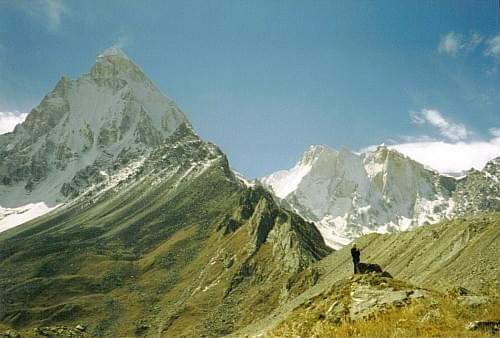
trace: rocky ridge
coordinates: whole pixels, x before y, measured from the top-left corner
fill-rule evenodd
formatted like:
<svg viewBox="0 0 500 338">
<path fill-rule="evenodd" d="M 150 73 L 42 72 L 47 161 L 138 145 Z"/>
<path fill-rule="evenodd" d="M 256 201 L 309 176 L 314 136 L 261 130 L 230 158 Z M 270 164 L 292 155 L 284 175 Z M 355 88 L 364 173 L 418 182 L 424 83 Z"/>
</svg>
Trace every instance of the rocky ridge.
<svg viewBox="0 0 500 338">
<path fill-rule="evenodd" d="M 82 324 L 88 336 L 171 336 L 194 335 L 218 336 L 228 334 L 261 318 L 314 282 L 315 274 L 309 267 L 330 253 L 318 230 L 299 216 L 278 206 L 270 193 L 261 187 L 249 187 L 231 171 L 226 156 L 213 144 L 201 140 L 187 121 L 168 122 L 160 132 L 161 123 L 146 123 L 147 128 L 140 122 L 145 111 L 166 113 L 168 117 L 177 116 L 170 101 L 164 99 L 151 109 L 154 99 L 143 106 L 121 95 L 127 90 L 134 96 L 146 87 L 151 95 L 150 84 L 127 57 L 117 51 L 109 51 L 100 57 L 90 73 L 62 87 L 93 88 L 96 84 L 113 93 L 114 104 L 106 104 L 104 124 L 123 114 L 130 102 L 132 129 L 125 132 L 103 132 L 101 146 L 94 130 L 93 162 L 61 180 L 60 188 L 67 193 L 69 200 L 61 207 L 40 217 L 0 233 L 0 330 L 29 335 L 37 328 L 48 334 L 59 332 L 77 334 L 72 328 Z M 26 122 L 33 132 L 24 125 L 0 140 L 25 139 L 15 135 L 33 135 L 31 147 L 36 148 L 62 128 L 44 114 L 50 110 L 40 109 Z M 54 130 L 43 137 L 36 127 L 45 120 Z M 35 194 L 53 176 L 49 175 L 34 184 L 31 194 Z M 69 121 L 86 116 L 74 116 L 63 107 L 60 115 Z M 84 91 L 76 90 L 82 97 L 70 95 L 69 103 L 88 98 Z M 48 100 L 52 106 L 67 95 L 56 94 Z M 97 160 L 109 151 L 109 160 L 103 164 Z M 17 182 L 8 182 L 7 188 L 18 187 L 24 176 Z M 156 134 L 161 132 L 161 138 L 148 137 Z M 35 117 L 41 121 L 31 125 Z M 60 170 L 52 168 L 47 173 Z"/>
</svg>

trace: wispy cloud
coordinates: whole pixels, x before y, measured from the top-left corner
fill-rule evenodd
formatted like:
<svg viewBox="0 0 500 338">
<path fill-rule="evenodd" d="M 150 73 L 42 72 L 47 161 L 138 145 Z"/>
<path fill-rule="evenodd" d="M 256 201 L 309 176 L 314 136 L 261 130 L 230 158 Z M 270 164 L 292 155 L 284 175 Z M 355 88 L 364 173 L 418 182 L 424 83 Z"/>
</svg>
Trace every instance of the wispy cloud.
<svg viewBox="0 0 500 338">
<path fill-rule="evenodd" d="M 66 12 L 66 8 L 64 3 L 63 0 L 42 0 L 42 4 L 43 2 L 45 4 L 48 17 L 49 27 L 53 30 L 58 30 L 61 24 L 61 19 L 62 15 Z"/>
<path fill-rule="evenodd" d="M 483 40 L 483 38 L 480 34 L 476 33 L 472 33 L 469 40 L 467 44 L 467 48 L 471 50 L 476 48 L 476 47 L 480 45 Z"/>
<path fill-rule="evenodd" d="M 448 54 L 454 56 L 456 56 L 461 48 L 463 48 L 463 39 L 462 35 L 454 32 L 450 32 L 443 36 L 442 36 L 439 42 L 438 47 L 438 52 L 442 54 Z"/>
<path fill-rule="evenodd" d="M 490 131 L 491 135 L 495 137 L 496 138 L 500 138 L 500 128 L 492 128 L 488 131 Z"/>
<path fill-rule="evenodd" d="M 500 61 L 500 33 L 494 37 L 488 40 L 487 41 L 487 47 L 485 51 L 485 55 L 494 57 L 495 58 Z"/>
<path fill-rule="evenodd" d="M 461 33 L 451 31 L 440 37 L 437 49 L 440 54 L 445 54 L 451 56 L 457 56 L 461 54 L 465 54 L 474 50 L 480 46 L 484 51 L 484 56 L 489 56 L 494 58 L 500 62 L 500 33 L 488 39 L 484 38 L 478 33 L 474 32 L 467 36 Z"/>
<path fill-rule="evenodd" d="M 0 112 L 0 134 L 4 134 L 13 131 L 15 126 L 20 123 L 22 123 L 25 119 L 27 115 L 26 113 L 22 113 L 15 111 L 17 112 Z"/>
<path fill-rule="evenodd" d="M 29 1 L 24 1 L 14 2 L 14 4 L 23 11 L 34 18 L 41 21 L 46 25 L 49 30 L 54 32 L 59 31 L 62 24 L 62 20 L 64 15 L 68 12 L 67 9 L 66 2 L 63 0 L 33 0 Z"/>
<path fill-rule="evenodd" d="M 122 49 L 130 45 L 131 43 L 131 39 L 127 36 L 121 36 L 113 43 L 112 48 L 117 48 Z"/>
<path fill-rule="evenodd" d="M 413 122 L 417 124 L 423 124 L 427 123 L 434 127 L 438 128 L 441 135 L 447 139 L 451 141 L 458 141 L 466 139 L 470 133 L 468 131 L 464 125 L 459 123 L 455 123 L 444 117 L 439 111 L 431 109 L 423 109 L 418 112 L 410 112 L 410 116 Z"/>
<path fill-rule="evenodd" d="M 453 31 L 441 36 L 437 49 L 440 54 L 446 54 L 452 56 L 456 56 L 461 53 L 465 53 L 470 52 L 476 49 L 483 41 L 483 37 L 478 33 L 474 32 L 467 36 L 461 33 L 453 32 Z"/>
</svg>

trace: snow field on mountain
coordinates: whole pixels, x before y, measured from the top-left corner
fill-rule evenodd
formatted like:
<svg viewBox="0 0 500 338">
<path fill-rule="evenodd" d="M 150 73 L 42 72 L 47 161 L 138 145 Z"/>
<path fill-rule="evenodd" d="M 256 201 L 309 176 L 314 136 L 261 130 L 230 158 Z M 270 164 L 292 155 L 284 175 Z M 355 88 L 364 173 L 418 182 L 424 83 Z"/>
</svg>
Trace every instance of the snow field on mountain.
<svg viewBox="0 0 500 338">
<path fill-rule="evenodd" d="M 0 232 L 5 231 L 16 226 L 38 217 L 47 213 L 57 208 L 63 204 L 60 204 L 52 207 L 48 207 L 44 202 L 39 202 L 37 203 L 32 203 L 16 208 L 6 208 L 0 207 Z"/>
<path fill-rule="evenodd" d="M 284 199 L 291 208 L 308 220 L 314 222 L 331 248 L 338 248 L 361 235 L 373 232 L 383 233 L 409 230 L 417 226 L 452 218 L 464 213 L 466 209 L 483 207 L 493 204 L 492 199 L 498 201 L 497 191 L 499 179 L 494 160 L 489 163 L 482 172 L 470 172 L 466 177 L 456 178 L 440 174 L 401 154 L 384 146 L 380 146 L 373 151 L 357 154 L 344 148 L 338 151 L 324 146 L 311 146 L 301 157 L 294 168 L 277 172 L 259 180 L 280 199 Z M 466 183 L 475 174 L 479 183 L 483 188 L 473 186 L 475 196 L 472 202 Z M 491 190 L 493 196 L 484 196 L 484 188 Z M 461 207 L 456 206 L 459 198 Z M 480 202 L 484 198 L 490 202 Z"/>
</svg>

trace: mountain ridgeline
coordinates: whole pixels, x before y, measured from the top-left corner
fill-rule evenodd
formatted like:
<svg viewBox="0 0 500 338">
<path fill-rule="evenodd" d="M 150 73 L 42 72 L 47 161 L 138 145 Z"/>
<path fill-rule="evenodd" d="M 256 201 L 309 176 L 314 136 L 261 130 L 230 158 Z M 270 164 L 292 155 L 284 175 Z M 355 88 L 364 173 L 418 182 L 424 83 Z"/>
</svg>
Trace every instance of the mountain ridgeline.
<svg viewBox="0 0 500 338">
<path fill-rule="evenodd" d="M 344 148 L 338 151 L 326 146 L 313 146 L 303 154 L 294 168 L 277 172 L 259 180 L 275 194 L 282 205 L 297 212 L 305 218 L 316 223 L 330 247 L 339 248 L 353 239 L 370 232 L 390 232 L 406 230 L 422 225 L 435 223 L 442 220 L 500 210 L 500 157 L 490 161 L 482 171 L 471 170 L 462 178 L 456 178 L 440 174 L 401 154 L 384 146 L 380 146 L 374 151 L 361 154 L 356 154 Z"/>
<path fill-rule="evenodd" d="M 89 73 L 76 80 L 62 79 L 55 88 L 14 132 L 0 137 L 2 149 L 3 202 L 20 191 L 31 199 L 43 195 L 41 189 L 54 186 L 50 191 L 67 203 L 50 213 L 1 233 L 0 238 L 0 323 L 29 334 L 37 327 L 60 324 L 73 325 L 82 324 L 91 336 L 126 336 L 139 335 L 164 336 L 201 335 L 216 336 L 229 333 L 262 317 L 294 295 L 291 288 L 304 288 L 314 283 L 315 274 L 308 267 L 331 252 L 313 224 L 278 206 L 270 193 L 260 187 L 249 187 L 232 173 L 225 155 L 214 145 L 201 140 L 175 104 L 161 95 L 141 71 L 119 50 L 110 50 L 101 55 Z"/>
</svg>

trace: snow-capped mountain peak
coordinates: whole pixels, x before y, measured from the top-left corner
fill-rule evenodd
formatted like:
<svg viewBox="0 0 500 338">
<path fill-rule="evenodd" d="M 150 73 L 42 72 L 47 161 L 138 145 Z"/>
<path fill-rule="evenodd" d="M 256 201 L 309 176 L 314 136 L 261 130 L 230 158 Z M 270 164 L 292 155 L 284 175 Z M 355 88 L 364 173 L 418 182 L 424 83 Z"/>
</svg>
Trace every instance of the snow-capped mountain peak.
<svg viewBox="0 0 500 338">
<path fill-rule="evenodd" d="M 122 51 L 118 47 L 113 47 L 106 50 L 98 56 L 94 65 L 87 76 L 98 84 L 110 86 L 119 89 L 126 85 L 133 85 L 134 83 L 138 83 L 142 86 L 148 87 L 151 90 L 157 90 L 151 81 L 137 65 Z M 110 81 L 114 79 L 116 81 Z"/>
<path fill-rule="evenodd" d="M 305 151 L 299 160 L 299 163 L 303 165 L 311 165 L 318 161 L 320 157 L 325 156 L 327 156 L 333 152 L 333 153 L 337 153 L 337 151 L 325 145 L 311 145 L 308 150 Z"/>
<path fill-rule="evenodd" d="M 30 112 L 25 121 L 10 134 L 0 135 L 0 146 L 2 158 L 0 162 L 0 208 L 10 209 L 43 202 L 50 208 L 69 197 L 77 195 L 81 188 L 89 184 L 98 173 L 117 169 L 138 158 L 147 154 L 154 148 L 161 144 L 182 125 L 190 126 L 189 121 L 173 101 L 163 95 L 137 65 L 118 48 L 111 48 L 99 55 L 88 73 L 74 79 L 63 76 L 49 94 Z"/>
<path fill-rule="evenodd" d="M 370 232 L 386 232 L 406 230 L 427 223 L 433 223 L 452 216 L 479 212 L 485 208 L 490 211 L 500 210 L 500 173 L 498 159 L 490 161 L 482 172 L 469 172 L 466 178 L 456 179 L 449 176 L 440 174 L 396 151 L 381 145 L 371 151 L 359 155 L 343 148 L 338 151 L 327 146 L 312 146 L 304 152 L 297 164 L 291 170 L 281 170 L 259 180 L 279 198 L 285 200 L 287 205 L 307 219 L 316 223 L 328 245 L 336 248 L 363 234 Z M 480 191 L 489 191 L 489 196 L 483 196 Z"/>
<path fill-rule="evenodd" d="M 332 149 L 322 145 L 312 145 L 301 157 L 295 166 L 289 170 L 278 171 L 267 177 L 262 179 L 263 182 L 266 186 L 271 187 L 276 196 L 280 198 L 285 198 L 287 195 L 296 190 L 302 179 L 308 174 L 312 167 L 324 154 Z"/>
<path fill-rule="evenodd" d="M 125 59 L 130 60 L 128 57 L 119 47 L 114 46 L 104 50 L 100 55 L 99 53 L 98 58 L 112 57 L 115 56 L 120 57 Z"/>
</svg>

